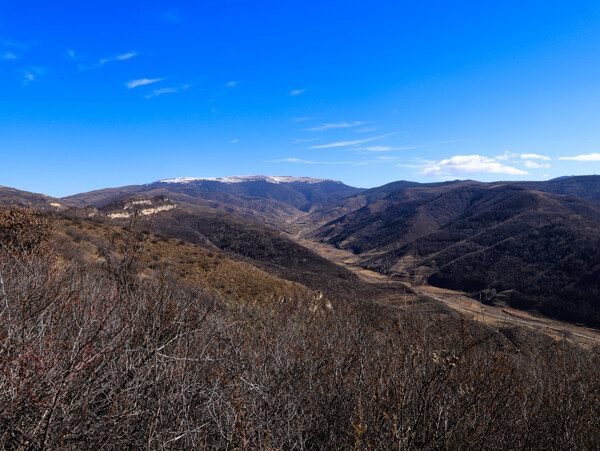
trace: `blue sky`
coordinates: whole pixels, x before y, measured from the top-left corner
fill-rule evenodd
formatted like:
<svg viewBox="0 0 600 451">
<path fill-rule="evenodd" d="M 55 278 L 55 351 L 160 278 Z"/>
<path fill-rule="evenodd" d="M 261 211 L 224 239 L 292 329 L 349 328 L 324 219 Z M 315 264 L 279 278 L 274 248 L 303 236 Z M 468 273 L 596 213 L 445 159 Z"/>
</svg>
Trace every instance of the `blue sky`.
<svg viewBox="0 0 600 451">
<path fill-rule="evenodd" d="M 4 0 L 0 5 L 0 185 L 60 196 L 106 187 L 150 182 L 158 179 L 187 176 L 208 177 L 255 174 L 306 176 L 337 179 L 355 186 L 370 187 L 402 179 L 426 182 L 457 179 L 500 180 L 540 180 L 568 174 L 600 173 L 600 2 L 492 2 L 310 1 L 108 1 L 101 2 Z"/>
</svg>

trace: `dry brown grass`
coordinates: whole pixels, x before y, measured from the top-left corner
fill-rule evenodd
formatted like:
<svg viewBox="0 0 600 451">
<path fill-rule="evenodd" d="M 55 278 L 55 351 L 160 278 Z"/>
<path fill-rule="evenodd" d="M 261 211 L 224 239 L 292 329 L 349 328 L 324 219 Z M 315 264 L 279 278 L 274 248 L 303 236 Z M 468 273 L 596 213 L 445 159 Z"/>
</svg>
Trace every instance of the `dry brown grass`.
<svg viewBox="0 0 600 451">
<path fill-rule="evenodd" d="M 156 236 L 150 233 L 142 233 L 143 251 L 139 261 L 141 277 L 156 279 L 167 274 L 181 284 L 202 288 L 218 294 L 231 302 L 270 303 L 294 299 L 311 299 L 315 292 L 298 283 L 288 281 L 272 275 L 252 265 L 232 258 L 217 250 L 211 250 L 180 240 Z M 76 220 L 61 218 L 56 221 L 56 238 L 57 248 L 65 262 L 77 256 L 81 261 L 102 264 L 101 250 L 112 238 L 117 256 L 122 256 L 122 250 L 128 235 L 126 228 L 110 224 L 110 234 L 106 225 L 89 220 Z"/>
</svg>

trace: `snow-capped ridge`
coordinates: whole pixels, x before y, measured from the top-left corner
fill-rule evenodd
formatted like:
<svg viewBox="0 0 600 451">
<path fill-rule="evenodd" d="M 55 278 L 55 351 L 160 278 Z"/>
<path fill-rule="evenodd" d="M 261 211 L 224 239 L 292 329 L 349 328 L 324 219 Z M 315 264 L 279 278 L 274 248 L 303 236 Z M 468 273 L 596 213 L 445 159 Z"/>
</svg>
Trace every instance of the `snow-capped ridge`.
<svg viewBox="0 0 600 451">
<path fill-rule="evenodd" d="M 327 182 L 342 183 L 340 182 L 328 179 L 318 179 L 307 177 L 275 176 L 255 175 L 251 175 L 247 176 L 233 176 L 218 178 L 204 177 L 206 178 L 187 177 L 183 177 L 159 180 L 158 183 L 189 183 L 199 181 L 214 181 L 224 183 L 237 183 L 261 181 L 277 184 L 284 183 L 292 183 L 296 182 L 312 184 Z"/>
</svg>

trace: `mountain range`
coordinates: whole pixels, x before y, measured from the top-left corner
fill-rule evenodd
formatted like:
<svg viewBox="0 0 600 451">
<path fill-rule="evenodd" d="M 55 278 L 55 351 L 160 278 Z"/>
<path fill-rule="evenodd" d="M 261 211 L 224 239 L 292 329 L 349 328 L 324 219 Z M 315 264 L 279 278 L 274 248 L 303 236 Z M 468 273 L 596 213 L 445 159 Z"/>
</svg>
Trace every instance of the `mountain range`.
<svg viewBox="0 0 600 451">
<path fill-rule="evenodd" d="M 355 188 L 334 180 L 268 176 L 235 176 L 222 178 L 178 178 L 83 193 L 59 199 L 0 187 L 0 200 L 26 206 L 50 210 L 72 218 L 108 220 L 125 225 L 134 215 L 151 225 L 155 233 L 225 253 L 277 276 L 322 291 L 331 297 L 371 296 L 372 291 L 383 287 L 368 287 L 354 274 L 304 246 L 308 242 L 355 254 L 358 265 L 415 286 L 426 284 L 461 291 L 485 303 L 512 307 L 559 319 L 600 328 L 600 176 L 573 176 L 546 181 L 485 183 L 469 180 L 434 183 L 400 181 L 369 189 Z"/>
</svg>

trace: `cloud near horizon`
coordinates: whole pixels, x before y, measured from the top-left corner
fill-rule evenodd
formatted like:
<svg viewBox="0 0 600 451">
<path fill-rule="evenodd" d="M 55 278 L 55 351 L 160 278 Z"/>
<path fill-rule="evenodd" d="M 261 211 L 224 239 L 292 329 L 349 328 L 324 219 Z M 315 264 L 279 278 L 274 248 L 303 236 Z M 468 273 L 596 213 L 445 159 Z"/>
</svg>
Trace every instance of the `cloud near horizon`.
<svg viewBox="0 0 600 451">
<path fill-rule="evenodd" d="M 551 159 L 551 158 L 546 156 L 532 153 L 528 153 L 530 154 L 521 154 L 520 157 L 522 159 L 538 159 L 548 161 L 552 160 Z"/>
<path fill-rule="evenodd" d="M 434 164 L 423 169 L 422 174 L 427 176 L 432 175 L 457 175 L 481 173 L 503 174 L 516 175 L 527 175 L 527 172 L 511 166 L 508 166 L 498 162 L 498 158 L 491 158 L 479 155 L 458 155 L 450 158 L 442 160 Z"/>
<path fill-rule="evenodd" d="M 548 164 L 538 163 L 534 161 L 528 160 L 524 163 L 527 168 L 534 169 L 548 168 L 551 166 Z"/>
<path fill-rule="evenodd" d="M 592 153 L 588 154 L 583 154 L 571 157 L 560 157 L 559 160 L 583 161 L 600 161 L 600 153 Z"/>
<path fill-rule="evenodd" d="M 513 152 L 507 151 L 506 151 L 501 155 L 495 156 L 494 159 L 498 160 L 503 161 L 511 159 L 518 158 L 519 156 L 519 154 Z"/>
</svg>

